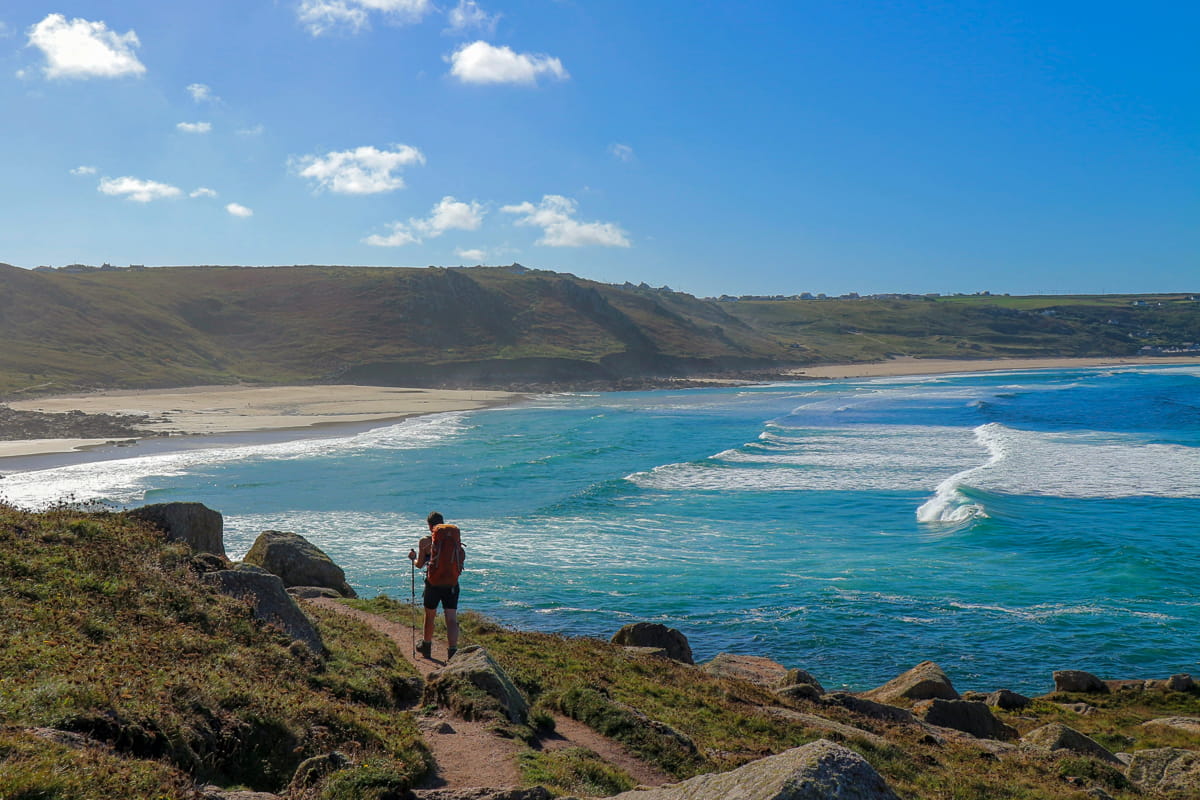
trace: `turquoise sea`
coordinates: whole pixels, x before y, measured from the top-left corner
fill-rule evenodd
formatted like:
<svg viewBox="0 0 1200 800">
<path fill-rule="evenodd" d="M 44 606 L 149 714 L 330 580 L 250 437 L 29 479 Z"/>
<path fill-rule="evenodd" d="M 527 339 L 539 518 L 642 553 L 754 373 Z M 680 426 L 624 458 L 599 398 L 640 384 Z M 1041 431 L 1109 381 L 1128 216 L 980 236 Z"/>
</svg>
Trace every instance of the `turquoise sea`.
<svg viewBox="0 0 1200 800">
<path fill-rule="evenodd" d="M 224 512 L 229 555 L 239 557 L 263 529 L 296 530 L 331 554 L 361 594 L 409 598 L 411 573 L 404 555 L 422 533 L 425 513 L 436 508 L 463 528 L 468 554 L 462 604 L 515 627 L 605 637 L 630 620 L 658 620 L 687 634 L 699 662 L 724 651 L 764 656 L 812 672 L 829 688 L 867 689 L 928 658 L 941 664 L 959 689 L 1049 691 L 1053 669 L 1084 669 L 1112 679 L 1200 672 L 1200 367 L 1015 372 L 626 393 L 541 396 L 510 408 L 413 418 L 396 425 L 290 441 L 237 437 L 205 447 L 121 458 L 136 451 L 111 451 L 90 462 L 10 473 L 0 483 L 0 498 L 34 507 L 68 496 L 120 505 L 194 499 Z"/>
</svg>

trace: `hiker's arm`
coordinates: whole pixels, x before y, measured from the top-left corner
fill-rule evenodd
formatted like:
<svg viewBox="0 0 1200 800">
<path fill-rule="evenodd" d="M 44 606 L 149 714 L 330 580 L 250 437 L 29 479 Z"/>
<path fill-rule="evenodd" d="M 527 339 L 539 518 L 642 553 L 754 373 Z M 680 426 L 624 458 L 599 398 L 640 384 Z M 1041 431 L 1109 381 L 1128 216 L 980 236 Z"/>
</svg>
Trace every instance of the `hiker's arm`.
<svg viewBox="0 0 1200 800">
<path fill-rule="evenodd" d="M 415 563 L 416 568 L 424 568 L 430 557 L 431 537 L 423 537 L 420 541 L 418 547 L 418 554 Z"/>
</svg>

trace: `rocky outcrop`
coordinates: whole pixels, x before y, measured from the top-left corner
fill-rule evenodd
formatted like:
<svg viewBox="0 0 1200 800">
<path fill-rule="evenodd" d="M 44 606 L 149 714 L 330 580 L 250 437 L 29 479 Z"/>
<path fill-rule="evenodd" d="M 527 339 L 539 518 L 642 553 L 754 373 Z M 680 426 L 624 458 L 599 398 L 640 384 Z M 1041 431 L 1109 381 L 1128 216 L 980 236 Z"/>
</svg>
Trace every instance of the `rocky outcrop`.
<svg viewBox="0 0 1200 800">
<path fill-rule="evenodd" d="M 884 703 L 892 703 L 905 700 L 926 700 L 930 699 L 959 700 L 959 695 L 946 675 L 938 665 L 930 661 L 924 661 L 896 678 L 879 687 L 862 694 L 864 698 Z"/>
<path fill-rule="evenodd" d="M 804 683 L 796 684 L 782 687 L 775 690 L 777 695 L 783 699 L 792 700 L 802 700 L 814 702 L 819 701 L 822 695 L 819 685 Z"/>
<path fill-rule="evenodd" d="M 1033 700 L 1020 694 L 1006 689 L 1001 689 L 986 696 L 984 701 L 987 705 L 1005 710 L 1018 710 L 1027 707 Z"/>
<path fill-rule="evenodd" d="M 302 536 L 295 533 L 269 530 L 261 533 L 243 559 L 244 563 L 258 566 L 281 578 L 285 586 L 314 586 L 334 589 L 345 597 L 358 597 L 346 581 L 344 571 L 325 553 Z"/>
<path fill-rule="evenodd" d="M 492 788 L 438 789 L 412 790 L 410 794 L 414 800 L 550 800 L 553 796 L 546 788 L 539 786 L 525 789 L 503 788 Z"/>
<path fill-rule="evenodd" d="M 1091 673 L 1077 670 L 1060 670 L 1053 673 L 1056 692 L 1086 693 L 1106 693 L 1110 691 L 1106 683 Z"/>
<path fill-rule="evenodd" d="M 1176 674 L 1167 679 L 1165 687 L 1167 690 L 1183 692 L 1192 691 L 1198 686 L 1190 674 Z"/>
<path fill-rule="evenodd" d="M 1177 717 L 1161 718 L 1148 721 L 1142 724 L 1145 727 L 1151 727 L 1156 726 L 1170 728 L 1194 735 L 1200 736 L 1200 718 L 1196 717 L 1187 717 L 1175 716 Z"/>
<path fill-rule="evenodd" d="M 826 705 L 834 705 L 871 718 L 890 722 L 911 723 L 915 722 L 915 717 L 909 710 L 856 696 L 846 692 L 835 692 L 827 694 L 821 698 L 821 702 Z"/>
<path fill-rule="evenodd" d="M 280 578 L 256 567 L 243 565 L 235 569 L 208 573 L 200 576 L 201 580 L 214 587 L 222 593 L 248 602 L 256 619 L 279 628 L 292 638 L 302 643 L 315 654 L 322 654 L 324 650 L 323 642 L 317 629 L 287 593 Z"/>
<path fill-rule="evenodd" d="M 621 650 L 627 655 L 633 657 L 647 657 L 669 659 L 669 654 L 665 648 L 659 647 L 622 646 Z"/>
<path fill-rule="evenodd" d="M 915 714 L 928 724 L 958 730 L 982 739 L 1010 740 L 1017 737 L 1017 731 L 996 718 L 985 703 L 963 700 L 948 700 L 936 698 L 917 703 L 914 707 Z"/>
<path fill-rule="evenodd" d="M 1027 733 L 1021 739 L 1021 744 L 1035 750 L 1056 754 L 1067 752 L 1093 757 L 1114 765 L 1122 764 L 1113 753 L 1089 737 L 1061 723 L 1050 723 Z"/>
<path fill-rule="evenodd" d="M 129 511 L 129 516 L 145 521 L 164 531 L 169 541 L 180 541 L 185 543 L 196 553 L 210 553 L 226 559 L 223 541 L 223 518 L 220 513 L 196 502 L 174 502 L 143 506 Z"/>
<path fill-rule="evenodd" d="M 720 653 L 700 667 L 707 673 L 719 677 L 741 680 L 767 687 L 773 687 L 783 679 L 787 672 L 786 667 L 768 658 L 726 653 Z"/>
<path fill-rule="evenodd" d="M 1165 680 L 1148 680 L 1143 683 L 1146 690 L 1152 690 L 1186 692 L 1194 690 L 1197 685 L 1195 681 L 1190 674 L 1176 674 Z"/>
<path fill-rule="evenodd" d="M 473 645 L 459 650 L 456 656 L 443 668 L 430 673 L 427 680 L 423 701 L 448 708 L 466 720 L 491 720 L 504 723 L 525 724 L 529 711 L 528 703 L 509 677 L 481 646 Z"/>
<path fill-rule="evenodd" d="M 77 410 L 52 413 L 30 410 L 19 410 L 0 403 L 0 441 L 44 439 L 127 439 L 131 437 L 155 437 L 163 434 L 135 426 L 153 422 L 147 415 L 119 414 L 90 414 Z"/>
<path fill-rule="evenodd" d="M 288 594 L 295 598 L 306 599 L 326 598 L 335 599 L 341 598 L 343 595 L 335 589 L 317 586 L 293 586 L 287 588 Z"/>
<path fill-rule="evenodd" d="M 740 800 L 827 800 L 832 797 L 841 800 L 898 800 L 897 796 L 866 760 L 850 749 L 825 739 L 758 760 L 729 772 L 701 775 L 679 783 L 647 790 L 636 790 L 615 795 L 614 800 L 726 800 L 731 797 Z"/>
<path fill-rule="evenodd" d="M 694 664 L 691 648 L 686 636 L 679 631 L 657 623 L 638 622 L 624 626 L 612 637 L 612 643 L 625 646 L 648 647 L 656 647 L 665 649 L 669 658 L 688 664 Z"/>
<path fill-rule="evenodd" d="M 801 669 L 789 669 L 780 680 L 776 682 L 774 688 L 782 693 L 800 687 L 808 687 L 816 691 L 818 696 L 825 694 L 825 689 L 816 678 L 806 671 Z"/>
<path fill-rule="evenodd" d="M 1131 782 L 1144 791 L 1152 791 L 1192 798 L 1200 796 L 1200 752 L 1176 748 L 1160 748 L 1134 752 L 1126 774 Z"/>
<path fill-rule="evenodd" d="M 721 653 L 701 666 L 704 671 L 714 676 L 746 681 L 767 688 L 785 699 L 817 701 L 826 690 L 814 676 L 802 669 L 789 669 L 770 659 L 762 657 Z"/>
</svg>

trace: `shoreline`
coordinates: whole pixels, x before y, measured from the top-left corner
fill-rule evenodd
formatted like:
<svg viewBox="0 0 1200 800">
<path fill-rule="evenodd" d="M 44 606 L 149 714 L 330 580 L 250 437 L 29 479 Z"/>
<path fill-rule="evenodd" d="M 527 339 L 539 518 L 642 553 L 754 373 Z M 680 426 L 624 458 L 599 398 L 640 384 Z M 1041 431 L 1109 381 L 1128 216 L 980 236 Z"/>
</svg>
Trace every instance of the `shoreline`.
<svg viewBox="0 0 1200 800">
<path fill-rule="evenodd" d="M 268 387 L 230 386 L 204 386 L 162 390 L 112 390 L 83 394 L 52 396 L 7 403 L 12 409 L 48 413 L 76 412 L 150 417 L 138 426 L 157 435 L 150 437 L 36 439 L 0 441 L 0 464 L 13 465 L 13 460 L 92 453 L 127 447 L 139 448 L 130 456 L 150 450 L 186 448 L 185 442 L 200 446 L 229 438 L 285 434 L 282 438 L 305 438 L 295 433 L 326 435 L 332 430 L 367 429 L 421 415 L 461 411 L 471 411 L 508 405 L 524 399 L 526 395 L 504 391 L 431 389 L 342 385 Z"/>
<path fill-rule="evenodd" d="M 416 416 L 508 406 L 527 398 L 528 394 L 499 390 L 433 389 L 332 384 L 326 385 L 258 387 L 217 385 L 158 390 L 110 390 L 7 402 L 14 410 L 52 413 L 74 412 L 149 417 L 138 426 L 156 435 L 150 437 L 48 438 L 0 441 L 0 465 L 20 470 L 40 468 L 28 462 L 70 463 L 85 455 L 102 458 L 121 458 L 153 452 L 223 444 L 233 440 L 251 441 L 333 435 L 330 431 L 363 430 Z M 1055 369 L 1200 365 L 1200 356 L 1130 357 L 980 359 L 976 360 L 897 358 L 884 362 L 814 366 L 791 369 L 779 374 L 779 380 L 841 380 Z M 723 385 L 729 382 L 713 378 L 712 385 Z"/>
<path fill-rule="evenodd" d="M 855 364 L 825 365 L 798 368 L 787 371 L 790 376 L 807 379 L 841 379 L 930 375 L 1031 370 L 1118 367 L 1177 366 L 1200 366 L 1200 356 L 1164 356 L 1021 358 L 1003 359 L 925 359 L 905 356 L 886 361 Z"/>
</svg>

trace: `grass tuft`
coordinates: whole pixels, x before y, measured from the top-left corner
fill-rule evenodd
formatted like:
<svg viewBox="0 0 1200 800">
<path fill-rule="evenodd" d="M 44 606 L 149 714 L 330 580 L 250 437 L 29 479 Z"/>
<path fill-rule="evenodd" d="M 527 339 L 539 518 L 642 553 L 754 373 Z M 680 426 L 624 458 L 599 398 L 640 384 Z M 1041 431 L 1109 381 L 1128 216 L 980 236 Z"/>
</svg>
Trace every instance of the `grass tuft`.
<svg viewBox="0 0 1200 800">
<path fill-rule="evenodd" d="M 637 782 L 623 770 L 608 763 L 588 749 L 575 747 L 552 751 L 525 751 L 520 755 L 519 766 L 523 783 L 530 786 L 540 785 L 558 794 L 567 794 L 604 797 L 633 789 Z"/>
</svg>

